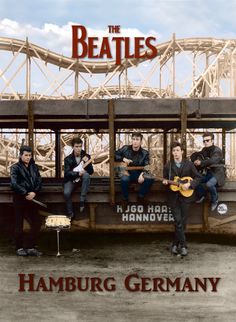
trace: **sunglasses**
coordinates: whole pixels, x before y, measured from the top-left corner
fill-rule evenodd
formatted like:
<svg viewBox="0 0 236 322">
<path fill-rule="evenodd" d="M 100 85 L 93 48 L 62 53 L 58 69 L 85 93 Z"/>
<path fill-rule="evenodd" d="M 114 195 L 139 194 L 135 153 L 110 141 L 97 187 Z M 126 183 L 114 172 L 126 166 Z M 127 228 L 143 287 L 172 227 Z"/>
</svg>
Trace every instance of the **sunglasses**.
<svg viewBox="0 0 236 322">
<path fill-rule="evenodd" d="M 211 139 L 207 139 L 203 140 L 204 143 L 207 142 L 211 141 Z"/>
</svg>

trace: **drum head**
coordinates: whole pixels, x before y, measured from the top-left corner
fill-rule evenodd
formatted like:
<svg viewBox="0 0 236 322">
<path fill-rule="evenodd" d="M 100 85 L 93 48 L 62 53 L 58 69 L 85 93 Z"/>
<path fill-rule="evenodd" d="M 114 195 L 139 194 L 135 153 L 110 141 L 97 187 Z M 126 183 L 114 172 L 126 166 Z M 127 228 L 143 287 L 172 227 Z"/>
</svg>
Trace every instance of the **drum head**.
<svg viewBox="0 0 236 322">
<path fill-rule="evenodd" d="M 45 226 L 48 228 L 55 229 L 66 229 L 70 228 L 71 224 L 71 219 L 66 216 L 62 215 L 51 215 L 46 218 Z"/>
</svg>

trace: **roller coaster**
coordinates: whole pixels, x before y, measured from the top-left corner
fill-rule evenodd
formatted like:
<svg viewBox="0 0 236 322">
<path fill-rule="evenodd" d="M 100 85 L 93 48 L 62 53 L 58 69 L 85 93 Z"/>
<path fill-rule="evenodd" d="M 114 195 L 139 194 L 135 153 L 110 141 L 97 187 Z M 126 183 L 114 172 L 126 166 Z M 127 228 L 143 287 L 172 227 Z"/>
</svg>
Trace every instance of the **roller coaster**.
<svg viewBox="0 0 236 322">
<path fill-rule="evenodd" d="M 234 97 L 236 89 L 235 82 L 235 60 L 236 40 L 232 39 L 196 38 L 176 39 L 174 34 L 172 39 L 157 46 L 158 56 L 151 61 L 143 59 L 123 59 L 121 65 L 116 65 L 114 61 L 96 61 L 76 60 L 56 53 L 33 44 L 28 41 L 0 37 L 0 52 L 6 51 L 12 55 L 5 65 L 0 67 L 0 73 L 2 84 L 0 95 L 1 99 L 41 99 L 56 98 L 60 99 L 81 98 L 87 99 L 125 97 L 139 98 L 172 97 Z M 39 78 L 40 73 L 46 86 L 40 95 L 34 91 L 34 74 Z M 23 88 L 15 89 L 14 82 L 22 71 L 25 86 L 24 93 L 20 94 Z M 102 76 L 97 79 L 98 86 L 94 86 L 95 76 Z M 65 86 L 69 88 L 72 93 L 66 93 Z M 58 71 L 52 68 L 58 66 Z M 145 69 L 140 67 L 145 64 Z"/>
<path fill-rule="evenodd" d="M 235 232 L 235 216 L 236 142 L 236 112 L 235 108 L 236 82 L 236 40 L 232 39 L 196 38 L 178 39 L 173 35 L 172 39 L 157 46 L 158 56 L 153 61 L 141 59 L 124 59 L 118 67 L 114 61 L 98 61 L 74 60 L 33 44 L 26 40 L 0 38 L 0 54 L 2 58 L 0 64 L 0 115 L 1 119 L 0 144 L 0 202 L 8 209 L 11 196 L 9 185 L 9 168 L 17 161 L 20 145 L 25 142 L 33 147 L 36 161 L 39 165 L 45 184 L 42 200 L 50 204 L 60 212 L 64 204 L 61 188 L 64 156 L 70 152 L 70 140 L 76 135 L 82 136 L 85 143 L 85 147 L 92 156 L 101 151 L 100 157 L 95 160 L 95 175 L 92 180 L 91 191 L 89 195 L 88 224 L 85 228 L 94 229 L 113 229 L 143 231 L 171 230 L 169 223 L 162 222 L 148 223 L 124 223 L 109 206 L 120 200 L 120 192 L 114 172 L 114 149 L 129 143 L 130 133 L 136 130 L 144 131 L 144 146 L 150 150 L 156 174 L 161 174 L 163 165 L 169 158 L 169 145 L 173 140 L 180 139 L 186 148 L 187 156 L 201 148 L 199 140 L 203 131 L 207 129 L 216 133 L 216 144 L 221 147 L 225 156 L 229 182 L 220 192 L 221 202 L 228 202 L 229 210 L 227 217 L 219 218 L 216 213 L 209 215 L 207 205 L 195 207 L 188 228 L 193 231 Z M 150 202 L 163 204 L 166 195 L 161 184 L 156 183 L 151 191 Z M 136 202 L 134 197 L 136 188 L 134 185 L 131 195 L 131 201 Z"/>
</svg>

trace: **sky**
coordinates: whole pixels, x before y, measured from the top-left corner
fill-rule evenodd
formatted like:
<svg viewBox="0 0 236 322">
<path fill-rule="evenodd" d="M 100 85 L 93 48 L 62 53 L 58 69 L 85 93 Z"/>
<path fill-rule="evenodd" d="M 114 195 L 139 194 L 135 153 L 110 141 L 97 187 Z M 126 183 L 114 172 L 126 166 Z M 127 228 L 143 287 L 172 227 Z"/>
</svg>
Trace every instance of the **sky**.
<svg viewBox="0 0 236 322">
<path fill-rule="evenodd" d="M 134 0 L 111 0 L 107 1 L 97 0 L 23 0 L 19 1 L 13 0 L 0 0 L 0 36 L 25 40 L 27 36 L 30 42 L 68 57 L 72 56 L 72 37 L 71 24 L 83 24 L 87 29 L 89 36 L 96 36 L 100 39 L 108 34 L 107 25 L 121 25 L 121 36 L 134 37 L 142 36 L 146 37 L 151 35 L 155 37 L 158 44 L 169 41 L 175 32 L 176 38 L 207 37 L 236 39 L 236 0 Z M 44 84 L 36 72 L 32 77 L 33 91 L 41 93 Z M 12 54 L 1 52 L 0 70 L 4 70 Z M 25 82 L 19 74 L 15 87 L 18 92 L 24 91 Z M 181 68 L 181 76 L 187 70 L 181 62 L 177 65 Z M 1 84 L 5 87 L 5 82 L 0 78 L 0 92 Z M 73 92 L 73 84 L 70 84 L 69 92 Z M 6 79 L 10 79 L 12 74 L 9 72 Z M 131 72 L 132 80 L 136 81 L 135 76 Z M 137 83 L 141 84 L 142 80 L 138 77 Z M 92 86 L 97 86 L 96 82 L 92 80 Z M 82 89 L 88 85 L 82 83 Z M 146 64 L 140 64 L 144 68 Z M 8 88 L 3 91 L 12 90 Z M 182 88 L 186 85 L 181 84 Z M 154 86 L 158 86 L 155 82 Z"/>
<path fill-rule="evenodd" d="M 159 43 L 169 40 L 175 31 L 177 38 L 192 37 L 236 38 L 236 21 L 235 17 L 236 9 L 236 0 L 147 0 L 112 0 L 108 1 L 94 0 L 28 0 L 0 0 L 0 36 L 24 39 L 27 35 L 30 41 L 37 44 L 52 50 L 58 51 L 67 55 L 71 54 L 71 24 L 81 24 L 87 27 L 92 32 L 103 34 L 106 30 L 108 25 L 120 25 L 124 34 L 137 36 L 142 35 L 153 35 L 157 37 Z"/>
</svg>

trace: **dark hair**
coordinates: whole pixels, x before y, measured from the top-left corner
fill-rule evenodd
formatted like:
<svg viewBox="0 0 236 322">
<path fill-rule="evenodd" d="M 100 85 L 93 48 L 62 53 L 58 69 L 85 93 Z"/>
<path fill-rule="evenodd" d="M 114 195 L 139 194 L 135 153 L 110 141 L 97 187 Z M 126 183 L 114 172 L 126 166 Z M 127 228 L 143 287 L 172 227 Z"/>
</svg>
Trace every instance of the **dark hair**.
<svg viewBox="0 0 236 322">
<path fill-rule="evenodd" d="M 71 144 L 73 148 L 75 144 L 83 144 L 83 141 L 78 137 L 76 137 L 72 139 Z"/>
<path fill-rule="evenodd" d="M 202 138 L 210 136 L 213 141 L 214 139 L 214 134 L 210 132 L 204 132 L 202 137 L 204 137 Z"/>
<path fill-rule="evenodd" d="M 21 146 L 20 149 L 20 155 L 23 155 L 25 153 L 23 152 L 28 152 L 32 153 L 32 148 L 29 146 Z"/>
<path fill-rule="evenodd" d="M 141 132 L 133 132 L 132 134 L 132 138 L 135 137 L 140 137 L 142 141 L 143 137 L 143 136 Z"/>
<path fill-rule="evenodd" d="M 181 143 L 176 141 L 174 142 L 172 142 L 171 147 L 171 152 L 174 148 L 179 147 L 180 147 L 182 151 L 183 149 L 183 147 Z"/>
</svg>

